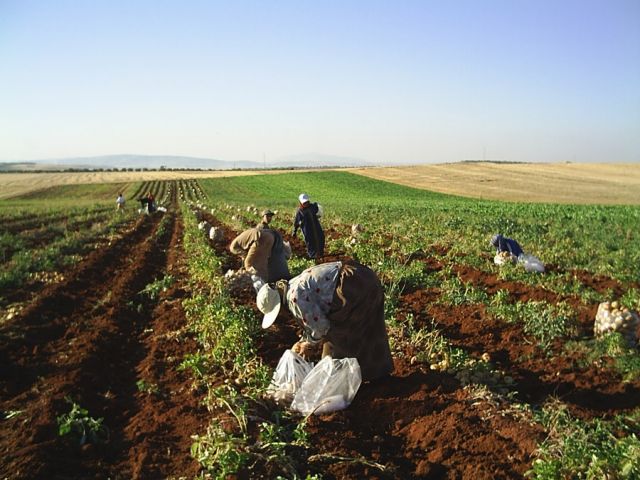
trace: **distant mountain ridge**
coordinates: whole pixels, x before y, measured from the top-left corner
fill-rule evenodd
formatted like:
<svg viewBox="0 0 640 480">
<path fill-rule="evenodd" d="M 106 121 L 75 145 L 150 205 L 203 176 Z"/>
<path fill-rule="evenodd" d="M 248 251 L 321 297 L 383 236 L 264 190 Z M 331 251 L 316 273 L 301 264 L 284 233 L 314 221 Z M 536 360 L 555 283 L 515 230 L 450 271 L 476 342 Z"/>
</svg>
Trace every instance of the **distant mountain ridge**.
<svg viewBox="0 0 640 480">
<path fill-rule="evenodd" d="M 227 161 L 197 157 L 166 155 L 147 155 L 125 154 L 84 157 L 77 157 L 24 161 L 14 161 L 0 162 L 0 171 L 33 170 L 94 169 L 107 169 L 140 168 L 157 169 L 161 168 L 186 169 L 210 169 L 219 170 L 242 169 L 279 168 L 301 167 L 299 168 L 362 166 L 371 165 L 371 163 L 355 158 L 310 153 L 280 157 L 271 162 L 235 161 Z"/>
</svg>

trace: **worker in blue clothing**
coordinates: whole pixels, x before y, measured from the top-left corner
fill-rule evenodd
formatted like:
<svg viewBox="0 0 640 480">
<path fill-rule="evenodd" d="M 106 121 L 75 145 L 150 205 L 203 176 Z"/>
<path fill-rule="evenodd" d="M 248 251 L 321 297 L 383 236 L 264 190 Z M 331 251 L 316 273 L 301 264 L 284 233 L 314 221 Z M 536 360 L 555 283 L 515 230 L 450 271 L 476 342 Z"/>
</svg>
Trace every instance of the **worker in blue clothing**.
<svg viewBox="0 0 640 480">
<path fill-rule="evenodd" d="M 308 195 L 303 193 L 298 196 L 300 204 L 296 212 L 293 231 L 292 235 L 295 237 L 299 228 L 302 230 L 307 250 L 308 258 L 313 259 L 324 257 L 325 235 L 318 219 L 321 215 L 320 209 L 318 203 L 311 203 Z"/>
<path fill-rule="evenodd" d="M 516 240 L 504 237 L 502 234 L 497 234 L 492 237 L 491 241 L 491 245 L 497 249 L 496 253 L 508 252 L 516 258 L 523 254 L 523 250 Z"/>
</svg>

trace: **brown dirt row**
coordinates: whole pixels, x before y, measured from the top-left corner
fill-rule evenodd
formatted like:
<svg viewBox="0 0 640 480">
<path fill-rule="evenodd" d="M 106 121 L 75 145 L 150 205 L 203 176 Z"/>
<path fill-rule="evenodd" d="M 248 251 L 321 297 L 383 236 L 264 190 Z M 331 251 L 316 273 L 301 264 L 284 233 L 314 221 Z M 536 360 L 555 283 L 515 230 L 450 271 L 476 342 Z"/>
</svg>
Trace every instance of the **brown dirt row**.
<svg viewBox="0 0 640 480">
<path fill-rule="evenodd" d="M 19 305 L 29 301 L 42 293 L 47 284 L 41 277 L 30 278 L 26 283 L 25 283 L 16 288 L 8 287 L 2 291 L 2 298 L 0 305 Z M 36 250 L 40 248 L 44 248 L 52 241 L 60 235 L 44 227 L 38 230 L 37 235 L 32 232 L 32 238 L 27 237 L 24 243 L 26 248 Z M 83 251 L 73 252 L 76 254 L 85 254 L 87 250 L 104 247 L 109 241 L 101 237 L 94 240 L 87 239 L 83 247 Z M 76 222 L 72 222 L 65 216 L 65 223 L 71 222 L 66 228 L 73 231 L 79 231 L 88 229 L 93 225 L 96 220 L 89 220 Z M 135 218 L 126 222 L 120 227 L 121 231 L 125 231 L 134 228 Z M 61 269 L 56 272 L 49 272 L 52 278 L 58 278 L 58 275 L 65 276 L 71 267 Z M 7 254 L 13 254 L 14 252 L 7 250 Z"/>
<path fill-rule="evenodd" d="M 20 411 L 18 415 L 0 423 L 0 473 L 11 478 L 165 478 L 169 476 L 195 475 L 199 467 L 189 455 L 190 435 L 201 428 L 206 416 L 190 388 L 191 380 L 175 369 L 186 352 L 194 351 L 194 342 L 181 331 L 185 322 L 180 299 L 186 295 L 183 284 L 181 236 L 182 222 L 171 212 L 166 234 L 155 238 L 161 217 L 141 218 L 135 228 L 109 247 L 91 254 L 62 285 L 48 287 L 17 321 L 1 330 L 0 357 L 3 367 L 0 383 L 3 412 Z M 110 430 L 110 440 L 104 444 L 78 446 L 78 442 L 57 435 L 56 417 L 71 408 L 63 398 L 67 395 L 87 410 L 93 418 L 102 417 Z M 178 280 L 157 305 L 138 294 L 145 286 L 166 273 L 174 275 Z M 153 387 L 152 391 L 141 391 L 136 385 L 138 379 Z"/>
<path fill-rule="evenodd" d="M 580 365 L 579 359 L 570 357 L 564 350 L 564 340 L 556 340 L 549 355 L 538 348 L 534 339 L 528 338 L 522 325 L 505 323 L 489 314 L 484 305 L 445 306 L 437 303 L 440 293 L 437 288 L 414 290 L 403 294 L 400 310 L 401 316 L 411 312 L 420 325 L 430 325 L 433 321 L 454 346 L 463 348 L 477 359 L 484 353 L 489 353 L 493 363 L 516 380 L 515 389 L 519 392 L 521 400 L 534 405 L 542 403 L 554 395 L 566 403 L 574 414 L 586 418 L 610 416 L 636 407 L 640 396 L 640 381 L 623 383 L 620 375 L 613 371 L 610 358 L 588 366 Z M 497 276 L 466 265 L 454 265 L 453 270 L 462 281 L 483 289 L 489 294 L 494 294 L 499 290 L 506 290 L 514 302 L 543 301 L 553 304 L 563 301 L 570 304 L 576 314 L 577 328 L 576 338 L 592 338 L 594 319 L 598 304 L 586 305 L 576 296 L 558 294 L 519 282 L 500 280 Z M 603 292 L 609 289 L 617 290 L 620 286 L 617 281 L 605 277 L 591 276 L 583 272 L 580 279 L 596 290 Z M 422 259 L 426 271 L 439 271 L 443 266 L 437 259 L 429 257 Z"/>
</svg>

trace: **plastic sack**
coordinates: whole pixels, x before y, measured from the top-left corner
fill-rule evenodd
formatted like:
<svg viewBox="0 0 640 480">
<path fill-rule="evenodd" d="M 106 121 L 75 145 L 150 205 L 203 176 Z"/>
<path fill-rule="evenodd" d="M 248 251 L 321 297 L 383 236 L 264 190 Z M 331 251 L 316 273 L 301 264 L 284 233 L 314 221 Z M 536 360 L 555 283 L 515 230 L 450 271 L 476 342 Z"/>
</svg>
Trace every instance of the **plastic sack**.
<svg viewBox="0 0 640 480">
<path fill-rule="evenodd" d="M 312 370 L 314 365 L 312 362 L 308 362 L 298 354 L 289 349 L 284 352 L 277 366 L 269 386 L 267 392 L 272 398 L 278 402 L 284 402 L 289 403 L 299 389 L 303 381 Z"/>
<path fill-rule="evenodd" d="M 536 257 L 532 255 L 522 253 L 518 258 L 518 261 L 523 264 L 524 267 L 527 272 L 531 272 L 544 273 L 545 271 L 545 267 L 543 263 Z"/>
<path fill-rule="evenodd" d="M 157 208 L 157 211 L 166 213 L 167 211 L 168 210 L 164 207 L 161 206 Z"/>
<path fill-rule="evenodd" d="M 362 381 L 360 367 L 356 358 L 333 359 L 327 355 L 309 373 L 296 393 L 290 408 L 305 415 L 313 414 L 323 414 L 346 408 L 350 405 L 357 392 Z"/>
</svg>

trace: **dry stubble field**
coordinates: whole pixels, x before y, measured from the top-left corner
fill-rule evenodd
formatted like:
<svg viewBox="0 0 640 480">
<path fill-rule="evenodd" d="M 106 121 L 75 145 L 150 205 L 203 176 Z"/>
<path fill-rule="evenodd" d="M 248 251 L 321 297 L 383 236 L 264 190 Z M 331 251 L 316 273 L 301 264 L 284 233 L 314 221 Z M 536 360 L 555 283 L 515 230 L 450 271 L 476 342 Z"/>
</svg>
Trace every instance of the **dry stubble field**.
<svg viewBox="0 0 640 480">
<path fill-rule="evenodd" d="M 357 169 L 352 172 L 375 178 L 412 187 L 461 196 L 494 200 L 561 203 L 598 204 L 640 204 L 640 164 L 503 164 L 482 162 L 484 163 L 455 163 L 447 164 Z"/>
</svg>

